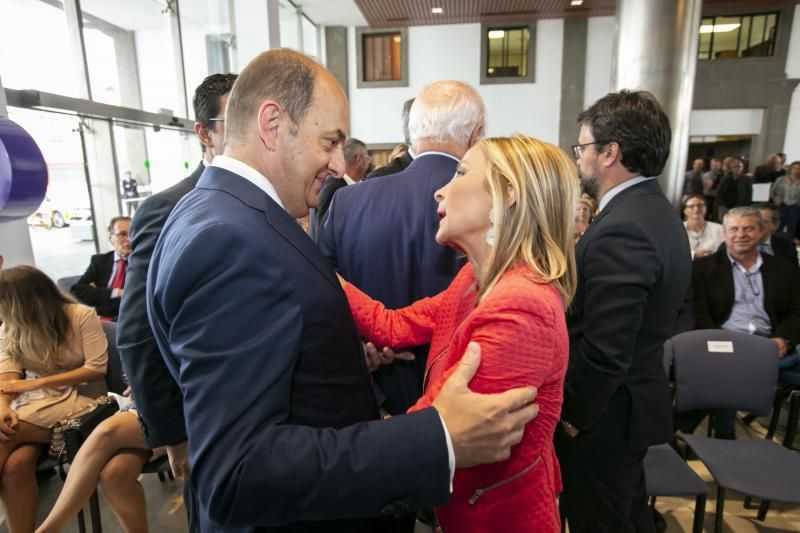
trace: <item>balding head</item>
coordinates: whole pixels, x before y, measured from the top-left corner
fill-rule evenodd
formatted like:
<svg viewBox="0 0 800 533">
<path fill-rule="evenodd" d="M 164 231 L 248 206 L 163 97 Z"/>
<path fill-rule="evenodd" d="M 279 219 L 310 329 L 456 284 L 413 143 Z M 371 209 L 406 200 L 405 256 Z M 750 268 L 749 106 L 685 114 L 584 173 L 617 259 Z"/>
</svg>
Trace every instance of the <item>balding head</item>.
<svg viewBox="0 0 800 533">
<path fill-rule="evenodd" d="M 452 154 L 460 156 L 481 138 L 483 133 L 485 118 L 485 109 L 482 99 L 476 90 L 468 84 L 458 81 L 440 81 L 424 87 L 414 101 L 410 111 L 409 124 L 410 139 L 415 152 L 426 151 L 420 147 L 426 144 L 439 145 L 454 145 L 460 149 L 461 154 Z"/>
<path fill-rule="evenodd" d="M 308 56 L 286 49 L 278 49 L 264 52 L 251 61 L 240 74 L 229 96 L 226 115 L 226 143 L 241 144 L 246 143 L 249 135 L 256 131 L 259 110 L 263 102 L 270 100 L 277 102 L 284 110 L 296 130 L 312 103 L 313 99 L 316 79 L 325 70 Z"/>
</svg>

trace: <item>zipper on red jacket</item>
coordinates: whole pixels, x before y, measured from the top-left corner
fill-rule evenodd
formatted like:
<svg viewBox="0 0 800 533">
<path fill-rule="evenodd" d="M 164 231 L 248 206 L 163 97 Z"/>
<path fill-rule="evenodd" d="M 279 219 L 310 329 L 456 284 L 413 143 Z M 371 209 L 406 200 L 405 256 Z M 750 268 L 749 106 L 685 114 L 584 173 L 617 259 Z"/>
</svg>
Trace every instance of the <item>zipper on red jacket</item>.
<svg viewBox="0 0 800 533">
<path fill-rule="evenodd" d="M 538 466 L 542 459 L 541 454 L 532 465 L 530 465 L 521 471 L 505 479 L 483 488 L 477 488 L 468 501 L 470 505 L 474 505 L 481 496 L 490 491 L 501 487 L 520 478 L 528 473 Z"/>
<path fill-rule="evenodd" d="M 443 357 L 447 350 L 447 346 L 433 359 L 427 367 L 423 379 L 423 391 L 425 391 L 429 374 L 432 368 L 436 362 Z"/>
</svg>

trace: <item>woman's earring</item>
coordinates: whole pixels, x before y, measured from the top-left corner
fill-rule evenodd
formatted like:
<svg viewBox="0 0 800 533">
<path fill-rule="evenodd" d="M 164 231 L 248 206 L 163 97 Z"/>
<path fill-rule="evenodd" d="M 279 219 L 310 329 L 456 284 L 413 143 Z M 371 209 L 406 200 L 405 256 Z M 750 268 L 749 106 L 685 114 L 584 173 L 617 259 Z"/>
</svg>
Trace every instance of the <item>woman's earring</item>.
<svg viewBox="0 0 800 533">
<path fill-rule="evenodd" d="M 486 235 L 486 241 L 489 246 L 493 246 L 495 242 L 495 230 L 494 226 L 495 218 L 494 209 L 491 209 L 489 215 L 490 225 Z"/>
</svg>

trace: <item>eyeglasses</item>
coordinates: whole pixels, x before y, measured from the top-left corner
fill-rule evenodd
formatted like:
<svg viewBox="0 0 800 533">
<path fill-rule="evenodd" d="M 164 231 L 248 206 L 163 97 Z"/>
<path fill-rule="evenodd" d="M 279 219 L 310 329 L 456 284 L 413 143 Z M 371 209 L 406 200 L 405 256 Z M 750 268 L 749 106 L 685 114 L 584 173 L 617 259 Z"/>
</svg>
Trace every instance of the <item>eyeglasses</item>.
<svg viewBox="0 0 800 533">
<path fill-rule="evenodd" d="M 761 293 L 756 284 L 751 278 L 755 276 L 759 273 L 757 272 L 745 272 L 745 276 L 751 291 L 756 298 L 760 297 Z"/>
<path fill-rule="evenodd" d="M 594 145 L 598 145 L 607 144 L 599 141 L 592 142 L 574 145 L 571 146 L 572 153 L 575 159 L 579 159 L 582 155 L 583 149 L 585 146 Z"/>
<path fill-rule="evenodd" d="M 119 232 L 117 233 L 112 233 L 109 235 L 114 236 L 120 238 L 127 238 L 129 237 L 129 233 L 127 232 Z"/>
<path fill-rule="evenodd" d="M 704 208 L 705 206 L 705 204 L 689 204 L 685 205 L 685 208 L 690 209 L 697 209 Z"/>
<path fill-rule="evenodd" d="M 208 119 L 211 122 L 224 122 L 226 118 L 222 117 L 216 117 Z"/>
</svg>

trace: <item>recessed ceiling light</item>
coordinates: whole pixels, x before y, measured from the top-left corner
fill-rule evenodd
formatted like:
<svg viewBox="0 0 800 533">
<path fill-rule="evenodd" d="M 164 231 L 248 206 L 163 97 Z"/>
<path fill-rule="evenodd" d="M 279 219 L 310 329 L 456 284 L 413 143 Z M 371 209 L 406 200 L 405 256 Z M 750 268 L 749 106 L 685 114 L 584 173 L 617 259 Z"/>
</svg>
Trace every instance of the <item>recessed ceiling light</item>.
<svg viewBox="0 0 800 533">
<path fill-rule="evenodd" d="M 571 0 L 570 5 L 573 6 L 579 6 L 583 4 L 583 0 Z"/>
<path fill-rule="evenodd" d="M 443 8 L 441 7 L 434 7 L 431 9 L 431 13 L 434 14 L 442 14 L 443 12 Z"/>
<path fill-rule="evenodd" d="M 505 34 L 504 30 L 489 30 L 488 35 L 489 39 L 500 39 L 504 38 Z"/>
<path fill-rule="evenodd" d="M 730 23 L 732 24 L 727 24 L 705 25 L 701 25 L 699 33 L 703 34 L 712 33 L 723 33 L 732 31 L 740 27 L 742 25 L 739 23 Z"/>
</svg>

